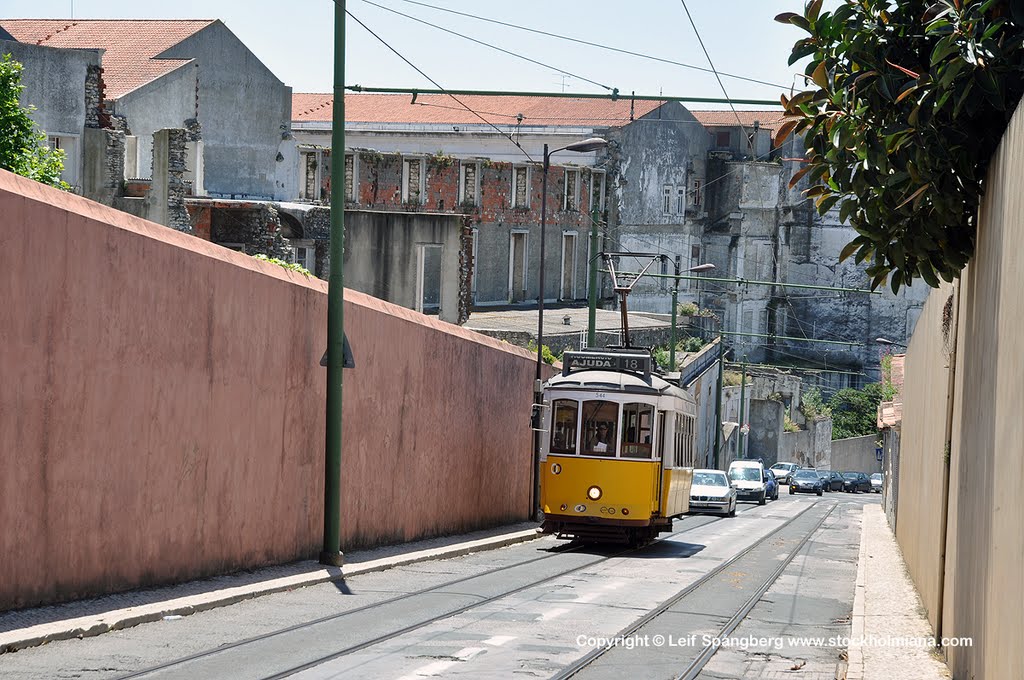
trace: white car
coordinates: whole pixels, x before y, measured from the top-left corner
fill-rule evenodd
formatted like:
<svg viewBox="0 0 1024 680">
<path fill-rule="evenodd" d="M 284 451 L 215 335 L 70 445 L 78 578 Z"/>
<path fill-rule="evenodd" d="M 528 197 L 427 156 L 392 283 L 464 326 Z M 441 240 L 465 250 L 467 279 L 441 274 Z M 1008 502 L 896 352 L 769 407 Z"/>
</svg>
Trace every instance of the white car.
<svg viewBox="0 0 1024 680">
<path fill-rule="evenodd" d="M 875 472 L 870 477 L 871 487 L 873 492 L 877 493 L 881 493 L 883 484 L 883 473 Z"/>
<path fill-rule="evenodd" d="M 734 517 L 736 513 L 737 497 L 736 489 L 731 486 L 726 473 L 720 470 L 706 469 L 696 469 L 693 473 L 689 506 L 692 512 L 719 512 L 730 517 Z"/>
<path fill-rule="evenodd" d="M 764 506 L 769 498 L 777 498 L 777 483 L 774 493 L 769 491 L 768 478 L 766 471 L 760 461 L 750 460 L 739 460 L 731 462 L 727 475 L 730 483 L 737 493 L 737 498 L 755 501 Z"/>
<path fill-rule="evenodd" d="M 797 470 L 802 469 L 799 465 L 789 462 L 778 462 L 769 468 L 774 474 L 780 485 L 787 485 L 791 482 L 792 476 Z"/>
</svg>

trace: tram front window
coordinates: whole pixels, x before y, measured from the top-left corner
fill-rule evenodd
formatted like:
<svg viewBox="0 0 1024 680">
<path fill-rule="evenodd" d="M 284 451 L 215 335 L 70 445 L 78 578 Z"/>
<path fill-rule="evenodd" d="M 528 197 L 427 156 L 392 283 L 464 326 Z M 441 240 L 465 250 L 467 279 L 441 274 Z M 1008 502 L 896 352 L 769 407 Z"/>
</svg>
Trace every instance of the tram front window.
<svg viewBox="0 0 1024 680">
<path fill-rule="evenodd" d="M 612 457 L 616 456 L 619 426 L 619 418 L 618 403 L 596 400 L 583 402 L 582 408 L 583 418 L 583 454 Z"/>
<path fill-rule="evenodd" d="M 578 403 L 573 400 L 555 400 L 552 406 L 552 421 L 550 447 L 551 453 L 576 454 L 578 412 Z"/>
<path fill-rule="evenodd" d="M 622 457 L 648 459 L 652 457 L 654 409 L 651 405 L 639 403 L 630 403 L 623 406 L 623 434 Z"/>
</svg>

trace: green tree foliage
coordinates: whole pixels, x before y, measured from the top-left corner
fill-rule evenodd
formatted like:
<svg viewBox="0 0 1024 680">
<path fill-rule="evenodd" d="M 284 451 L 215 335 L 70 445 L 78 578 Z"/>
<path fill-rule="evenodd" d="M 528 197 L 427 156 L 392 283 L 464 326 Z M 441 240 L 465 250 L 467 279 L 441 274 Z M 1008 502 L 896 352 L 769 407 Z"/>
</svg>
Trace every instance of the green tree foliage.
<svg viewBox="0 0 1024 680">
<path fill-rule="evenodd" d="M 831 415 L 831 411 L 824 401 L 820 392 L 817 388 L 811 388 L 803 392 L 800 408 L 806 418 L 811 419 L 818 417 L 827 417 Z"/>
<path fill-rule="evenodd" d="M 822 0 L 811 0 L 802 14 L 784 13 L 775 19 L 798 26 L 810 35 L 795 43 L 789 63 L 811 56 L 806 73 L 811 88 L 783 101 L 787 118 L 776 137 L 780 141 L 791 133 L 802 134 L 807 151 L 807 165 L 794 174 L 792 186 L 805 177 L 811 185 L 807 192 L 821 215 L 841 201 L 839 216 L 859 233 L 842 251 L 840 260 L 855 255 L 857 263 L 866 262 L 873 289 L 889 280 L 893 292 L 917 278 L 936 288 L 939 278 L 952 281 L 974 253 L 977 214 L 987 168 L 1024 89 L 1024 1 L 1011 0 L 844 0 L 834 12 L 822 12 Z"/>
<path fill-rule="evenodd" d="M 48 147 L 46 135 L 39 130 L 30 116 L 32 109 L 23 107 L 19 103 L 20 94 L 25 87 L 21 84 L 22 65 L 7 54 L 0 59 L 0 168 L 46 184 L 64 189 L 69 188 L 60 178 L 63 167 L 64 153 Z"/>
<path fill-rule="evenodd" d="M 883 386 L 879 383 L 872 383 L 859 390 L 847 388 L 838 391 L 829 399 L 828 404 L 832 414 L 833 428 L 832 439 L 841 439 L 877 433 L 877 408 L 883 397 Z"/>
</svg>

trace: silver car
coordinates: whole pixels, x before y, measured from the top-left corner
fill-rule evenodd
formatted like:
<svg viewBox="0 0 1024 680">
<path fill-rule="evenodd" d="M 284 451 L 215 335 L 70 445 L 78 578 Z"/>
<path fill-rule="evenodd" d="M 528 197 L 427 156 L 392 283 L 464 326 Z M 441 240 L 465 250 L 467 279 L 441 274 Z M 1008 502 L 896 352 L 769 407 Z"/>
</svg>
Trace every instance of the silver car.
<svg viewBox="0 0 1024 680">
<path fill-rule="evenodd" d="M 780 485 L 787 485 L 791 482 L 793 474 L 798 470 L 801 469 L 799 465 L 789 462 L 779 462 L 769 468 L 774 474 Z"/>
<path fill-rule="evenodd" d="M 732 517 L 736 515 L 737 495 L 736 489 L 731 486 L 726 473 L 720 470 L 706 469 L 696 469 L 693 473 L 689 506 L 691 512 L 715 512 Z"/>
<path fill-rule="evenodd" d="M 870 476 L 870 480 L 872 491 L 876 493 L 881 493 L 882 489 L 883 481 L 883 474 L 875 472 Z"/>
</svg>

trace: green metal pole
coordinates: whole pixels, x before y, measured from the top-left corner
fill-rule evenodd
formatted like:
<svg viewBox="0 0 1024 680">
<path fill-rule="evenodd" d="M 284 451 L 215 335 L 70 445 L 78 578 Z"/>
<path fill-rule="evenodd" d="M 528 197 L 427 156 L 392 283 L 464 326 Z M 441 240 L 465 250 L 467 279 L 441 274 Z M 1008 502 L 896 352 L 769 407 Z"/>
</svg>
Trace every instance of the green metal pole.
<svg viewBox="0 0 1024 680">
<path fill-rule="evenodd" d="M 720 469 L 720 453 L 721 439 L 723 387 L 725 355 L 724 340 L 723 336 L 719 333 L 719 358 L 715 423 L 714 454 L 713 469 Z"/>
<path fill-rule="evenodd" d="M 739 414 L 740 436 L 738 444 L 738 455 L 740 459 L 744 459 L 746 450 L 745 441 L 745 436 L 743 432 L 745 413 L 745 393 L 746 371 L 746 362 L 745 357 L 742 364 L 740 401 Z"/>
<path fill-rule="evenodd" d="M 334 87 L 333 120 L 332 124 L 330 264 L 328 298 L 328 346 L 325 459 L 324 524 L 323 545 L 319 563 L 339 567 L 345 562 L 340 546 L 343 364 L 344 360 L 344 280 L 343 276 L 345 185 L 344 84 L 345 62 L 345 0 L 335 0 Z"/>
<path fill-rule="evenodd" d="M 677 286 L 674 286 L 671 292 L 671 303 L 672 307 L 671 314 L 670 343 L 670 355 L 669 362 L 671 371 L 676 371 L 676 337 L 677 315 Z"/>
<path fill-rule="evenodd" d="M 597 259 L 598 251 L 598 223 L 599 209 L 593 208 L 589 252 L 590 257 L 589 264 L 588 297 L 589 308 L 587 342 L 587 347 L 596 347 L 596 319 L 598 267 Z"/>
</svg>

